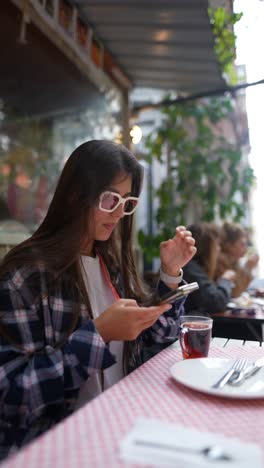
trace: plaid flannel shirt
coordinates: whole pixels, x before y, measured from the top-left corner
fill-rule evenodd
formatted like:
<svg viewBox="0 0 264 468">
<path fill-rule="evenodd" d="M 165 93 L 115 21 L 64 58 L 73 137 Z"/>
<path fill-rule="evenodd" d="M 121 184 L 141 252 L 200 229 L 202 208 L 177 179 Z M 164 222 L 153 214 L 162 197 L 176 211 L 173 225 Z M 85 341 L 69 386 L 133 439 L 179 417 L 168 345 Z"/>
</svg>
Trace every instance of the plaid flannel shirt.
<svg viewBox="0 0 264 468">
<path fill-rule="evenodd" d="M 82 304 L 79 321 L 71 335 L 66 337 L 73 319 L 73 310 L 79 295 L 69 287 L 66 277 L 57 283 L 43 267 L 23 267 L 7 274 L 0 282 L 0 323 L 7 327 L 10 339 L 0 336 L 0 460 L 45 431 L 68 415 L 73 411 L 80 387 L 95 371 L 109 367 L 115 363 L 115 357 L 111 354 L 107 345 L 96 330 L 93 320 L 87 318 L 86 308 Z M 134 350 L 129 369 L 135 368 L 152 355 L 144 352 L 147 349 L 161 349 L 174 341 L 178 333 L 177 319 L 183 312 L 183 300 L 178 300 L 171 310 L 162 315 L 152 327 L 142 333 L 135 342 Z M 169 290 L 164 283 L 159 282 L 158 289 L 161 295 Z"/>
</svg>

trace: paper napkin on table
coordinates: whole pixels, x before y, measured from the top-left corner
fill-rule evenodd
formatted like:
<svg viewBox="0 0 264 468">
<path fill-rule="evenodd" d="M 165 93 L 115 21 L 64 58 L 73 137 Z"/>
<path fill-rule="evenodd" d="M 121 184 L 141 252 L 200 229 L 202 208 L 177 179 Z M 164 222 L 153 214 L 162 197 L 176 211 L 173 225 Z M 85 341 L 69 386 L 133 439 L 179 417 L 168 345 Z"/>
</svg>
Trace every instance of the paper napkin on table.
<svg viewBox="0 0 264 468">
<path fill-rule="evenodd" d="M 153 466 L 177 467 L 188 466 L 188 468 L 208 468 L 212 467 L 223 468 L 247 468 L 251 466 L 255 468 L 260 468 L 263 466 L 261 449 L 258 445 L 244 442 L 234 438 L 228 438 L 220 434 L 199 431 L 175 424 L 162 422 L 158 420 L 146 419 L 138 419 L 132 429 L 121 442 L 120 455 L 123 461 L 127 462 Z M 176 446 L 180 446 L 186 448 L 195 448 L 199 449 L 213 445 L 223 448 L 224 452 L 232 457 L 232 461 L 213 461 L 200 454 L 183 453 L 176 450 Z M 154 447 L 155 443 L 175 446 L 175 450 Z M 142 445 L 138 441 L 151 443 L 150 447 Z"/>
</svg>

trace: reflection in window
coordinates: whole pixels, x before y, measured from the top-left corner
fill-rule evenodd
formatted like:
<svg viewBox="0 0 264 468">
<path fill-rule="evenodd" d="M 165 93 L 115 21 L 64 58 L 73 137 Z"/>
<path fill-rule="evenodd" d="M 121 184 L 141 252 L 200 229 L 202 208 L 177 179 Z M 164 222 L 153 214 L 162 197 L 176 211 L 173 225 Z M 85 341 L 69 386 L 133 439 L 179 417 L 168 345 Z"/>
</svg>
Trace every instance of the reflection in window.
<svg viewBox="0 0 264 468">
<path fill-rule="evenodd" d="M 0 196 L 7 204 L 11 219 L 15 220 L 26 226 L 29 232 L 33 232 L 45 216 L 55 188 L 58 177 L 67 158 L 78 145 L 85 141 L 93 139 L 103 139 L 114 140 L 120 129 L 120 111 L 121 107 L 120 95 L 113 89 L 98 102 L 85 111 L 75 112 L 38 119 L 33 117 L 27 118 L 17 118 L 3 107 L 1 111 L 0 122 Z"/>
</svg>

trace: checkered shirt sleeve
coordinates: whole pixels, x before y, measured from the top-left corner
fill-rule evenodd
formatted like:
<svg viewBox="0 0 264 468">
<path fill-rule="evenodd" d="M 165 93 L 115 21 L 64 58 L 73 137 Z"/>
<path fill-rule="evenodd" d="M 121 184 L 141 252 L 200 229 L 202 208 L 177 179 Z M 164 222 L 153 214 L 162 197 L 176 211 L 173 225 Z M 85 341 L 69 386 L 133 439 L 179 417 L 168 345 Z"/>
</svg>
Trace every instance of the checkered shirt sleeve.
<svg viewBox="0 0 264 468">
<path fill-rule="evenodd" d="M 5 338 L 2 332 L 0 340 L 0 457 L 5 455 L 5 448 L 12 444 L 23 445 L 25 437 L 30 438 L 30 430 L 34 436 L 48 427 L 51 419 L 56 422 L 63 418 L 73 410 L 80 386 L 95 370 L 106 368 L 116 362 L 103 340 L 96 330 L 92 320 L 82 318 L 80 327 L 73 332 L 68 338 L 65 332 L 72 321 L 73 303 L 67 293 L 59 291 L 53 296 L 47 296 L 47 275 L 45 271 L 27 268 L 17 270 L 12 274 L 8 274 L 0 283 L 0 326 L 6 328 L 9 336 Z M 60 348 L 55 345 L 61 341 L 65 342 Z"/>
</svg>

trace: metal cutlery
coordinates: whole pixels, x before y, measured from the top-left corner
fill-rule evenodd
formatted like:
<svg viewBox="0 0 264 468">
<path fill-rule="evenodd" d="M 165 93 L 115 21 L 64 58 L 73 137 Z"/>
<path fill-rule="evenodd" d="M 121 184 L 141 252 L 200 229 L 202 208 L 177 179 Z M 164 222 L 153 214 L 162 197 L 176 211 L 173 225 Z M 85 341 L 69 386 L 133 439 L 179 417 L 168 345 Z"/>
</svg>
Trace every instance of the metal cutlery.
<svg viewBox="0 0 264 468">
<path fill-rule="evenodd" d="M 217 389 L 221 389 L 228 383 L 230 379 L 234 374 L 234 373 L 238 373 L 240 376 L 240 372 L 244 369 L 245 369 L 248 363 L 247 359 L 237 359 L 233 364 L 231 368 L 214 384 L 213 383 L 212 388 Z"/>
<path fill-rule="evenodd" d="M 257 373 L 264 365 L 264 357 L 262 357 L 247 367 L 243 370 L 236 376 L 235 376 L 228 381 L 228 384 L 233 385 L 238 385 L 242 384 L 245 380 L 251 377 Z"/>
<path fill-rule="evenodd" d="M 167 450 L 181 452 L 189 454 L 199 454 L 204 456 L 211 461 L 231 461 L 232 457 L 223 450 L 220 446 L 214 445 L 204 447 L 200 449 L 191 447 L 186 447 L 159 442 L 150 441 L 139 439 L 134 441 L 135 445 Z"/>
</svg>

